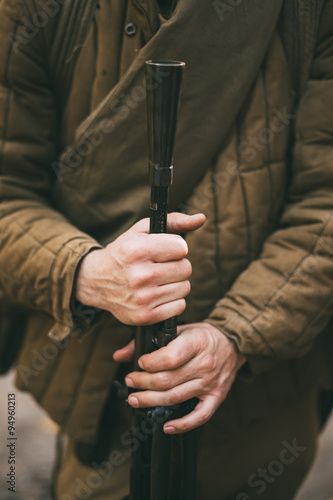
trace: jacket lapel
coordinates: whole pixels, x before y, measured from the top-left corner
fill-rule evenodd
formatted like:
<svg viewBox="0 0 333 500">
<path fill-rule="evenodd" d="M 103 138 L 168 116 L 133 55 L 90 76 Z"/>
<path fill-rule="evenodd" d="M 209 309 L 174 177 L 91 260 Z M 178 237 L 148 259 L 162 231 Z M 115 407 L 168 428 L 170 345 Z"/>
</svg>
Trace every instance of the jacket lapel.
<svg viewBox="0 0 333 500">
<path fill-rule="evenodd" d="M 176 165 L 174 185 L 170 194 L 170 209 L 174 209 L 185 200 L 201 179 L 221 149 L 229 131 L 255 79 L 276 27 L 283 0 L 273 0 L 268 3 L 263 0 L 252 0 L 250 9 L 246 0 L 221 18 L 210 0 L 179 0 L 171 18 L 160 26 L 157 32 L 141 50 L 126 73 L 100 104 L 78 128 L 72 149 L 80 156 L 80 144 L 92 135 L 102 137 L 101 141 L 91 141 L 93 151 L 86 157 L 82 157 L 78 167 L 84 174 L 80 181 L 80 174 L 71 179 L 70 174 L 65 181 L 75 189 L 106 218 L 113 214 L 115 234 L 121 232 L 147 213 L 147 201 L 149 194 L 147 183 L 147 146 L 145 88 L 144 77 L 145 61 L 151 59 L 176 59 L 186 61 L 186 66 L 175 154 Z M 157 25 L 154 8 L 155 3 L 144 0 L 131 0 L 135 2 L 152 34 Z M 124 198 L 127 194 L 131 200 L 124 212 Z M 66 153 L 60 158 L 65 167 L 69 159 Z"/>
</svg>

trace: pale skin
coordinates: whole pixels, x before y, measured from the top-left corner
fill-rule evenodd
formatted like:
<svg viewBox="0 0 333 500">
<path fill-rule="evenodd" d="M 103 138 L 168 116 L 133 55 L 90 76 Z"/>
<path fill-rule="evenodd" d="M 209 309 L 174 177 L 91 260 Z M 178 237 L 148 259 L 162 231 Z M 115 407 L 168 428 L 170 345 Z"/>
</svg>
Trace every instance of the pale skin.
<svg viewBox="0 0 333 500">
<path fill-rule="evenodd" d="M 194 231 L 204 224 L 206 218 L 202 213 L 193 216 L 177 213 L 168 214 L 168 234 L 149 235 L 149 219 L 143 219 L 103 249 L 91 251 L 83 260 L 78 273 L 75 288 L 76 299 L 85 304 L 109 311 L 122 323 L 130 325 L 150 325 L 180 314 L 185 310 L 186 304 L 185 298 L 190 291 L 189 279 L 192 272 L 191 264 L 186 257 L 188 250 L 186 242 L 177 233 Z M 164 431 L 169 434 L 189 431 L 208 421 L 227 396 L 238 370 L 245 363 L 245 358 L 219 329 L 206 322 L 178 326 L 178 337 L 167 346 L 159 350 L 141 357 L 139 361 L 142 372 L 132 372 L 126 376 L 126 385 L 142 391 L 132 393 L 127 400 L 132 407 L 164 406 L 181 403 L 195 396 L 200 400 L 194 411 L 185 417 L 165 423 Z M 132 360 L 134 355 L 134 340 L 127 345 L 114 353 L 114 359 L 119 362 L 127 362 Z"/>
</svg>

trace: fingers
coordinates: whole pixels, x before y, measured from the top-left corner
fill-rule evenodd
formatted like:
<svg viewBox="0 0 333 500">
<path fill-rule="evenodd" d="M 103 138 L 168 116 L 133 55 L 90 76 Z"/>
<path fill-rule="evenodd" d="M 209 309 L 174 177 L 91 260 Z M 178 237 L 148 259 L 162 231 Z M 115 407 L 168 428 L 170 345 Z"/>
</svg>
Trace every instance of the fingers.
<svg viewBox="0 0 333 500">
<path fill-rule="evenodd" d="M 181 299 L 185 297 L 190 293 L 191 287 L 190 282 L 187 280 L 182 282 L 169 284 L 149 289 L 146 293 L 144 292 L 141 293 L 141 297 L 143 300 L 142 305 L 150 304 L 153 308 L 162 304 L 169 303 Z"/>
<path fill-rule="evenodd" d="M 116 240 L 107 247 L 110 251 L 110 255 L 114 255 L 115 249 L 119 253 L 118 257 L 127 267 L 134 263 L 155 262 L 165 262 L 183 259 L 188 254 L 188 248 L 184 239 L 179 235 L 163 233 L 161 234 L 143 234 L 135 232 L 135 226 Z"/>
<path fill-rule="evenodd" d="M 137 232 L 135 226 L 129 230 L 115 241 L 117 250 L 119 251 L 119 258 L 127 267 L 134 263 L 155 262 L 163 262 L 174 261 L 182 259 L 188 254 L 188 247 L 185 241 L 180 235 L 164 233 L 160 234 L 149 234 Z M 114 246 L 112 243 L 108 246 L 111 254 L 114 254 Z"/>
<path fill-rule="evenodd" d="M 151 268 L 147 269 L 145 276 L 145 270 L 143 265 L 141 271 L 142 281 L 141 285 L 149 283 L 151 285 L 162 285 L 186 281 L 191 275 L 192 271 L 192 267 L 190 262 L 186 259 L 183 259 L 172 262 L 158 263 L 151 264 Z"/>
<path fill-rule="evenodd" d="M 152 353 L 141 356 L 139 362 L 140 367 L 144 370 L 151 373 L 166 370 L 174 370 L 189 362 L 193 358 L 195 357 L 198 352 L 198 344 L 195 342 L 190 342 L 185 337 L 179 336 L 165 347 L 162 348 Z"/>
<path fill-rule="evenodd" d="M 148 253 L 147 257 L 150 257 L 153 262 L 163 262 L 174 261 L 184 259 L 188 253 L 188 247 L 186 242 L 181 236 L 174 234 L 163 233 L 161 234 L 150 234 L 144 243 L 149 246 L 147 246 Z"/>
<path fill-rule="evenodd" d="M 133 316 L 133 321 L 127 323 L 130 324 L 140 326 L 151 325 L 155 324 L 175 316 L 181 315 L 184 311 L 186 307 L 186 302 L 184 298 L 172 301 L 158 306 L 152 309 L 139 309 Z"/>
<path fill-rule="evenodd" d="M 217 401 L 214 397 L 210 396 L 205 396 L 199 402 L 196 407 L 192 412 L 185 416 L 179 419 L 172 420 L 168 422 L 164 425 L 164 432 L 167 434 L 176 434 L 190 431 L 208 422 L 216 410 L 219 405 Z"/>
<path fill-rule="evenodd" d="M 173 388 L 168 391 L 144 391 L 131 393 L 128 399 L 128 403 L 135 408 L 144 408 L 156 406 L 164 406 L 177 405 L 194 397 L 202 391 L 201 383 L 199 379 L 195 380 L 191 380 Z"/>
<path fill-rule="evenodd" d="M 134 357 L 135 345 L 135 341 L 134 338 L 131 342 L 121 349 L 115 351 L 113 355 L 114 360 L 118 362 L 121 362 L 126 363 L 132 361 Z"/>
<path fill-rule="evenodd" d="M 171 284 L 188 280 L 192 271 L 192 267 L 190 263 L 187 259 L 181 259 L 183 260 L 158 264 L 154 263 L 154 264 L 149 263 L 133 266 L 132 269 L 127 272 L 126 278 L 128 287 L 134 290 L 143 290 L 148 287 L 151 287 L 155 285 L 162 285 Z"/>
<path fill-rule="evenodd" d="M 180 213 L 175 212 L 168 214 L 167 222 L 167 228 L 168 232 L 173 233 L 181 233 L 193 231 L 199 228 L 204 224 L 206 219 L 205 215 L 201 213 L 193 215 L 188 215 Z"/>
<path fill-rule="evenodd" d="M 152 391 L 148 391 L 129 394 L 128 403 L 134 408 L 141 408 L 157 406 L 164 406 L 177 405 L 194 397 L 198 390 L 198 383 L 195 381 L 190 381 L 170 391 L 167 396 L 165 394 Z M 218 399 L 211 395 L 203 395 L 200 400 L 195 409 L 190 413 L 182 418 L 171 420 L 164 425 L 164 431 L 168 434 L 175 434 L 189 431 L 208 422 L 218 407 L 220 403 Z"/>
<path fill-rule="evenodd" d="M 178 212 L 174 212 L 167 215 L 167 231 L 170 233 L 182 233 L 196 230 L 204 224 L 206 219 L 205 215 L 201 213 L 192 215 L 183 214 Z M 149 229 L 150 223 L 148 218 L 145 218 L 136 223 L 133 227 L 138 231 L 144 233 L 149 233 Z"/>
<path fill-rule="evenodd" d="M 141 233 L 142 238 L 136 238 L 135 241 L 131 241 L 131 257 L 138 261 L 150 258 L 155 262 L 164 262 L 178 260 L 184 258 L 188 252 L 188 248 L 184 239 L 178 234 L 169 234 L 172 233 L 183 233 L 196 230 L 203 225 L 206 220 L 204 214 L 197 214 L 192 216 L 179 213 L 172 213 L 168 215 L 168 232 L 161 234 L 149 234 L 148 240 L 146 237 L 149 232 L 149 219 L 144 219 L 135 224 L 126 234 L 131 238 L 132 234 L 136 233 L 136 236 Z"/>
<path fill-rule="evenodd" d="M 128 325 L 150 325 L 183 313 L 186 307 L 185 298 L 191 289 L 188 280 L 192 272 L 191 264 L 186 257 L 188 250 L 185 240 L 177 234 L 148 234 L 149 228 L 149 219 L 143 219 L 102 249 L 90 252 L 83 259 L 80 265 L 75 282 L 75 297 L 84 304 L 92 306 L 109 311 L 121 322 Z M 185 232 L 194 230 L 201 226 L 205 220 L 204 215 L 200 214 L 193 216 L 178 213 L 174 213 L 169 215 L 169 230 L 175 232 Z M 161 285 L 169 286 L 159 289 Z M 151 298 L 147 304 L 147 297 Z"/>
<path fill-rule="evenodd" d="M 135 324 L 139 326 L 150 325 L 160 322 L 183 313 L 186 307 L 185 297 L 189 294 L 191 288 L 189 280 L 183 282 L 170 284 L 144 290 L 136 294 L 135 303 L 137 310 L 133 318 Z"/>
<path fill-rule="evenodd" d="M 182 418 L 168 422 L 165 426 L 165 432 L 170 433 L 186 432 L 208 421 L 219 406 L 225 399 L 234 381 L 237 370 L 241 365 L 238 354 L 230 342 L 218 329 L 207 323 L 199 323 L 178 327 L 179 336 L 165 347 L 152 353 L 141 356 L 139 360 L 139 366 L 145 371 L 129 373 L 125 382 L 131 387 L 137 388 L 139 392 L 133 392 L 129 397 L 128 401 L 131 406 L 138 408 L 177 405 L 194 397 L 200 400 L 195 410 L 190 414 Z"/>
<path fill-rule="evenodd" d="M 149 373 L 145 371 L 140 371 L 132 372 L 126 376 L 125 381 L 128 387 L 145 390 L 162 391 L 170 390 L 177 385 L 181 384 L 193 379 L 193 368 L 188 363 L 176 370 L 162 371 L 155 373 Z M 201 384 L 199 384 L 201 388 Z"/>
</svg>

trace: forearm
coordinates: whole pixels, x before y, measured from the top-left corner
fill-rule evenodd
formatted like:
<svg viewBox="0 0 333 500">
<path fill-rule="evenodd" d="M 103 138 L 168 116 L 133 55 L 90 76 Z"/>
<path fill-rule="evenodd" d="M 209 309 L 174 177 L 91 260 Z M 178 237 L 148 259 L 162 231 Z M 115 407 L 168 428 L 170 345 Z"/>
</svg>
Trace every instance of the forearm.
<svg viewBox="0 0 333 500">
<path fill-rule="evenodd" d="M 295 130 L 295 138 L 290 165 L 290 182 L 287 201 L 284 207 L 279 226 L 267 239 L 258 258 L 237 278 L 228 293 L 218 302 L 207 320 L 225 333 L 236 342 L 241 352 L 245 354 L 254 373 L 258 373 L 285 359 L 291 359 L 302 356 L 308 351 L 332 315 L 333 263 L 333 141 L 333 107 L 332 20 L 333 2 L 329 1 L 325 6 L 320 28 L 310 81 L 298 107 Z"/>
</svg>

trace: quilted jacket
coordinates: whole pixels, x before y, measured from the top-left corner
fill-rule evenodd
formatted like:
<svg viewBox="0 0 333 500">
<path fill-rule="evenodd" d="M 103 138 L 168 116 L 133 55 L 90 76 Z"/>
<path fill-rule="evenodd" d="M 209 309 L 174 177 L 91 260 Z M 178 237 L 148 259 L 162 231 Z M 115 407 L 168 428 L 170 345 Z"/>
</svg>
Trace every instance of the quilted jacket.
<svg viewBox="0 0 333 500">
<path fill-rule="evenodd" d="M 271 2 L 265 18 L 260 0 L 252 3 L 258 15 L 247 22 L 247 1 L 225 13 L 216 10 L 211 2 L 197 1 L 189 16 L 189 0 L 180 0 L 169 20 L 163 17 L 153 1 L 131 0 L 99 1 L 85 43 L 68 56 L 68 64 L 75 60 L 73 78 L 66 94 L 53 75 L 50 55 L 60 1 L 3 0 L 0 9 L 0 284 L 4 300 L 30 310 L 23 345 L 17 367 L 17 386 L 30 392 L 60 425 L 79 440 L 94 443 L 103 408 L 119 366 L 112 360 L 112 352 L 133 337 L 134 328 L 122 325 L 110 314 L 80 307 L 73 299 L 72 289 L 79 263 L 90 250 L 107 244 L 149 211 L 149 189 L 146 178 L 146 143 L 142 77 L 145 58 L 180 59 L 187 53 L 201 65 L 187 64 L 175 157 L 175 183 L 170 194 L 170 209 L 205 213 L 208 221 L 200 230 L 186 236 L 193 269 L 192 288 L 182 322 L 209 321 L 232 339 L 248 361 L 227 399 L 221 419 L 246 423 L 257 416 L 266 414 L 311 386 L 329 388 L 329 342 L 333 343 L 331 330 L 333 265 L 333 1 L 327 0 L 319 31 L 310 79 L 296 111 L 289 68 L 278 25 L 282 1 Z M 206 25 L 203 21 L 206 9 L 211 8 Z"/>
</svg>

